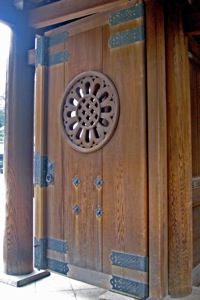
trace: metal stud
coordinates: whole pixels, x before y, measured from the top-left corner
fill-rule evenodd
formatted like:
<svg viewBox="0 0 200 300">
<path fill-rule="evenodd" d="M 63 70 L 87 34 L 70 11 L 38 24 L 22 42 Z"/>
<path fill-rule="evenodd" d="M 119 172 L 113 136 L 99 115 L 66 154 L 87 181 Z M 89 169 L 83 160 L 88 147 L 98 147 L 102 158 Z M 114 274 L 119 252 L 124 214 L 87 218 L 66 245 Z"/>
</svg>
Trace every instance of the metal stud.
<svg viewBox="0 0 200 300">
<path fill-rule="evenodd" d="M 100 189 L 102 187 L 103 183 L 103 181 L 99 175 L 95 180 L 94 182 L 97 188 Z"/>
<path fill-rule="evenodd" d="M 75 204 L 73 208 L 73 213 L 74 211 L 75 215 L 78 215 L 81 211 L 81 209 L 78 204 Z"/>
<path fill-rule="evenodd" d="M 95 213 L 98 218 L 101 218 L 103 215 L 103 211 L 101 207 L 99 206 L 95 209 Z"/>
<path fill-rule="evenodd" d="M 72 182 L 73 182 L 74 186 L 77 188 L 79 186 L 81 182 L 78 176 L 75 176 Z"/>
</svg>

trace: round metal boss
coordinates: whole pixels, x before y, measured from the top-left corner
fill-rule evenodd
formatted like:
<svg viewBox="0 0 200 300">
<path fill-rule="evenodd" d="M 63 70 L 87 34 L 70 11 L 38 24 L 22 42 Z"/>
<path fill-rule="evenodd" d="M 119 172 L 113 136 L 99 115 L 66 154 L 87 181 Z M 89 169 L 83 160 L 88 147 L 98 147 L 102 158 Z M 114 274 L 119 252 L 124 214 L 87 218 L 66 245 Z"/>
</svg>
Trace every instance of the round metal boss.
<svg viewBox="0 0 200 300">
<path fill-rule="evenodd" d="M 72 82 L 68 85 L 63 98 L 61 110 L 61 121 L 68 143 L 75 149 L 82 152 L 92 152 L 102 147 L 106 144 L 113 134 L 117 124 L 119 115 L 119 100 L 117 91 L 114 85 L 110 79 L 102 73 L 94 71 L 89 71 L 80 74 L 72 80 Z"/>
</svg>

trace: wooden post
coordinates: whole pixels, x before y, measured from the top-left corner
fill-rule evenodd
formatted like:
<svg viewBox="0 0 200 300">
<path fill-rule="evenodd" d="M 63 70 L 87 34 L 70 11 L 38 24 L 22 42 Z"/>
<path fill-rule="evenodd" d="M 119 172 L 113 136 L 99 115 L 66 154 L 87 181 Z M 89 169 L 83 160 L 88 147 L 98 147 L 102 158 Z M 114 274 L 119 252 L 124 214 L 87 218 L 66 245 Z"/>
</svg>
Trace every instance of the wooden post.
<svg viewBox="0 0 200 300">
<path fill-rule="evenodd" d="M 25 24 L 19 24 L 14 26 L 12 40 L 8 74 L 7 91 L 5 135 L 5 179 L 6 201 L 6 219 L 4 239 L 4 272 L 9 275 L 21 275 L 33 272 L 33 191 L 33 166 L 33 116 L 34 82 L 34 68 L 28 65 L 28 50 L 34 47 L 34 36 Z"/>
<path fill-rule="evenodd" d="M 183 25 L 183 10 L 180 0 L 179 4 L 174 4 L 174 1 L 166 1 L 166 29 L 167 77 L 167 105 L 168 127 L 168 180 L 169 202 L 169 292 L 172 297 L 184 297 L 192 292 L 192 194 L 191 190 L 192 176 L 191 151 L 191 123 L 190 100 L 190 90 L 189 65 L 187 44 L 187 40 L 184 34 Z"/>
<path fill-rule="evenodd" d="M 167 191 L 167 133 L 166 110 L 166 85 L 165 50 L 164 7 L 158 0 L 152 0 L 146 3 L 146 16 L 147 62 L 147 86 L 148 120 L 148 150 L 149 178 L 149 299 L 160 299 L 169 294 L 168 293 L 168 214 Z"/>
</svg>

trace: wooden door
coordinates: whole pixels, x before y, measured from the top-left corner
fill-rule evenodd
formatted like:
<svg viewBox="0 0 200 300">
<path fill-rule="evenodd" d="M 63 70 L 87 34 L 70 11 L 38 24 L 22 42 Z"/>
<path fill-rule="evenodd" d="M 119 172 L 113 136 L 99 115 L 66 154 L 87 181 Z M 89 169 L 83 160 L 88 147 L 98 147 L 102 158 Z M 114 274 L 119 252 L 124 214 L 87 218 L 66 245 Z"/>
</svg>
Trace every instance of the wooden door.
<svg viewBox="0 0 200 300">
<path fill-rule="evenodd" d="M 144 36 L 144 10 L 143 3 L 133 6 L 129 5 L 121 11 L 108 12 L 86 18 L 47 32 L 44 37 L 38 39 L 36 79 L 35 164 L 35 205 L 36 209 L 35 256 L 36 266 L 53 270 L 77 279 L 101 286 L 122 293 L 146 299 L 148 295 L 148 223 L 147 180 L 146 89 L 145 41 Z M 40 183 L 41 176 L 45 182 Z M 36 169 L 39 164 L 40 172 Z"/>
</svg>

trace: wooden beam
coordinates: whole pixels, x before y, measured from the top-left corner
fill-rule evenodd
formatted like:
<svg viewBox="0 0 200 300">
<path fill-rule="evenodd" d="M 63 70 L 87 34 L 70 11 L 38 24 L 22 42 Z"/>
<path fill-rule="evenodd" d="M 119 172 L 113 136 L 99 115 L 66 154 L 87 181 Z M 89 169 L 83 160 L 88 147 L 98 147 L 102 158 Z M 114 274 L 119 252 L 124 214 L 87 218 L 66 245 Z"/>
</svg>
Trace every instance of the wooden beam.
<svg viewBox="0 0 200 300">
<path fill-rule="evenodd" d="M 200 10 L 200 1 L 198 0 L 188 0 L 189 4 L 193 6 L 196 10 Z"/>
<path fill-rule="evenodd" d="M 188 39 L 189 54 L 189 58 L 193 60 L 198 64 L 200 65 L 200 43 L 197 42 L 194 38 L 190 37 Z"/>
<path fill-rule="evenodd" d="M 183 21 L 183 10 L 181 6 L 174 9 L 174 4 L 172 0 L 166 2 L 166 48 L 167 80 L 167 104 L 168 138 L 168 181 L 169 215 L 169 292 L 172 298 L 180 298 L 191 294 L 192 290 L 192 221 L 192 192 L 191 187 L 192 179 L 191 126 L 190 93 L 189 61 L 188 56 L 188 41 L 184 34 Z"/>
<path fill-rule="evenodd" d="M 160 299 L 168 295 L 168 225 L 167 180 L 167 133 L 166 110 L 166 95 L 165 44 L 164 15 L 163 6 L 156 0 L 152 0 L 146 3 L 146 22 L 147 66 L 147 80 L 148 126 L 148 136 L 149 186 L 149 295 L 150 299 Z"/>
<path fill-rule="evenodd" d="M 1 0 L 0 3 L 0 21 L 2 21 L 6 23 L 11 26 L 17 24 L 20 20 L 21 22 L 20 18 L 21 16 L 21 20 L 23 18 L 21 12 L 17 10 L 15 6 L 13 4 L 13 0 Z"/>
<path fill-rule="evenodd" d="M 189 47 L 189 51 L 193 53 L 195 56 L 199 57 L 200 60 L 200 43 L 199 43 L 193 38 L 189 37 L 188 40 Z"/>
<path fill-rule="evenodd" d="M 29 25 L 34 28 L 39 28 L 46 27 L 52 25 L 79 18 L 99 12 L 100 12 L 116 7 L 122 6 L 127 3 L 131 3 L 136 4 L 137 0 L 108 0 L 110 1 L 103 0 L 99 0 L 97 5 L 96 0 L 75 0 L 77 1 L 71 0 L 65 0 L 67 1 L 62 0 L 62 1 L 57 2 L 41 7 L 31 10 L 29 16 Z"/>
<path fill-rule="evenodd" d="M 194 13 L 189 15 L 186 22 L 187 23 L 186 26 L 186 31 L 187 35 L 194 36 L 200 36 L 200 12 L 196 13 Z"/>
<path fill-rule="evenodd" d="M 9 275 L 23 275 L 33 272 L 33 178 L 33 124 L 34 80 L 34 68 L 27 65 L 27 51 L 34 46 L 34 34 L 25 24 L 21 24 L 13 29 L 11 45 L 11 52 L 9 62 L 7 89 L 5 136 L 5 160 L 4 165 L 5 175 L 6 214 L 4 238 L 4 272 Z"/>
</svg>

